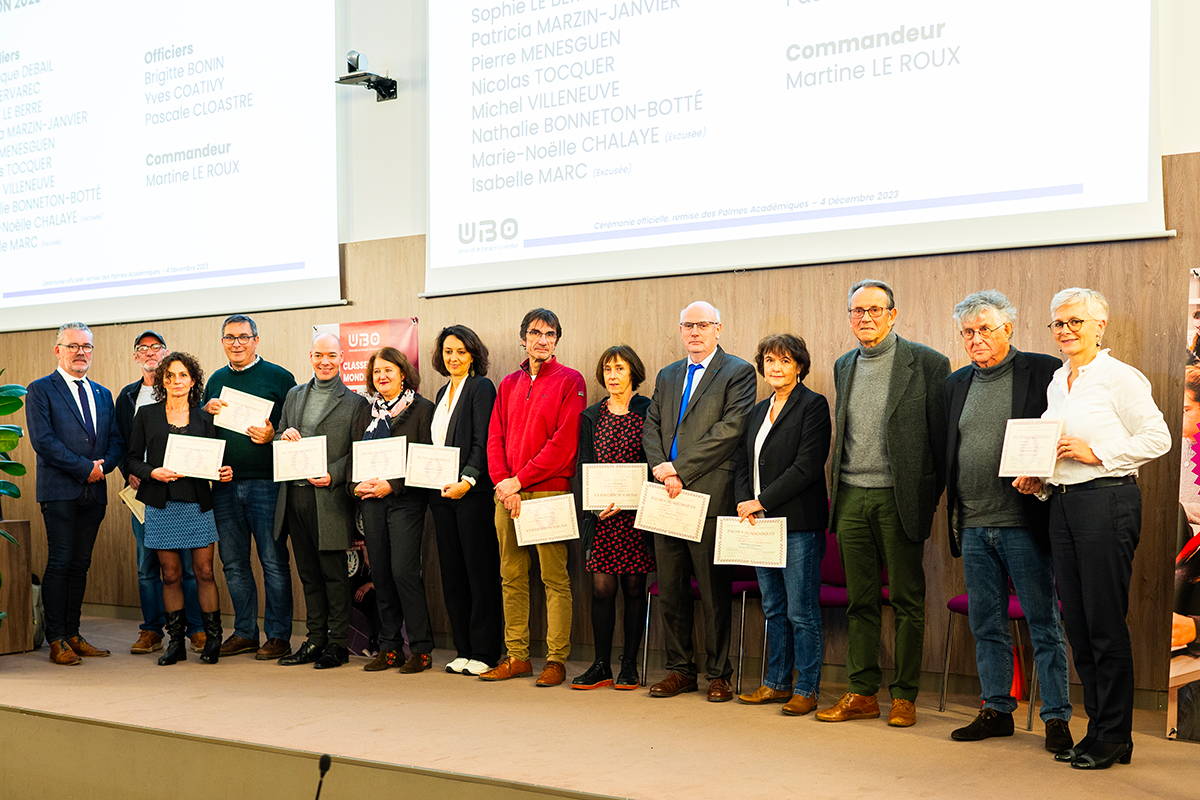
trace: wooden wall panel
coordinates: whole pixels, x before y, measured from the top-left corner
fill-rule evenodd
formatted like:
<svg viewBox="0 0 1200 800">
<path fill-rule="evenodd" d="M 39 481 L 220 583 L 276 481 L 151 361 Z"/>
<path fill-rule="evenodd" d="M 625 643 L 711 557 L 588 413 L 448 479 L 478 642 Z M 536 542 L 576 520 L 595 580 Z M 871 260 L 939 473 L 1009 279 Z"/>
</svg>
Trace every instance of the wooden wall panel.
<svg viewBox="0 0 1200 800">
<path fill-rule="evenodd" d="M 461 322 L 474 328 L 491 347 L 494 381 L 516 368 L 523 356 L 516 331 L 523 313 L 536 305 L 554 309 L 565 327 L 558 358 L 589 378 L 589 403 L 603 394 L 590 375 L 599 352 L 611 343 L 627 342 L 640 353 L 650 374 L 683 355 L 677 332 L 678 311 L 693 299 L 707 299 L 722 310 L 724 326 L 721 343 L 730 352 L 749 359 L 760 336 L 785 330 L 805 336 L 815 363 L 807 385 L 832 399 L 832 362 L 855 344 L 845 313 L 847 287 L 868 276 L 888 281 L 896 289 L 899 334 L 946 352 L 955 368 L 966 364 L 951 316 L 952 306 L 968 292 L 997 287 L 1011 298 L 1020 312 L 1013 344 L 1030 351 L 1055 352 L 1046 326 L 1053 292 L 1071 285 L 1089 286 L 1105 293 L 1113 307 L 1106 342 L 1116 356 L 1140 368 L 1153 382 L 1155 396 L 1177 438 L 1179 432 L 1188 267 L 1199 262 L 1195 233 L 1200 227 L 1195 188 L 1200 181 L 1200 153 L 1164 158 L 1168 227 L 1179 230 L 1178 238 L 949 255 L 578 285 L 423 299 L 423 236 L 355 243 L 342 247 L 343 283 L 347 306 L 255 314 L 262 337 L 259 352 L 305 378 L 309 373 L 306 357 L 311 323 L 419 316 L 426 394 L 432 395 L 442 380 L 426 367 L 429 348 L 441 326 Z M 1130 610 L 1139 688 L 1165 689 L 1166 665 L 1179 455 L 1177 444 L 1172 453 L 1143 469 L 1144 527 L 1135 568 Z M 219 317 L 97 327 L 93 377 L 114 390 L 137 377 L 131 350 L 133 337 L 148 325 L 162 332 L 172 347 L 192 351 L 209 370 L 225 363 L 219 342 Z M 137 606 L 132 536 L 110 480 L 111 509 L 96 549 L 88 595 L 90 602 Z M 929 580 L 924 670 L 941 672 L 945 642 L 946 600 L 963 591 L 961 567 L 947 552 L 944 512 L 939 514 L 924 558 Z M 0 366 L 7 366 L 6 381 L 27 383 L 54 368 L 51 331 L 0 334 Z M 34 569 L 40 571 L 45 561 L 44 531 L 28 478 L 23 499 L 3 503 L 6 517 L 31 519 L 34 527 Z M 574 642 L 591 643 L 588 581 L 575 552 L 570 563 L 576 592 Z M 431 529 L 427 538 L 427 576 L 436 630 L 447 631 Z M 973 647 L 965 625 L 958 625 L 951 668 L 956 673 L 973 673 Z M 830 612 L 828 662 L 843 663 L 844 615 Z M 749 653 L 758 652 L 762 619 L 757 602 L 747 617 Z M 533 636 L 544 635 L 542 595 L 535 590 Z M 14 455 L 30 464 L 34 460 L 26 441 Z M 296 581 L 297 617 L 302 617 L 302 598 Z M 661 633 L 652 634 L 651 647 L 661 647 Z M 156 317 L 150 297 L 144 316 Z M 247 297 L 247 310 L 265 301 Z M 653 391 L 652 377 L 642 391 Z"/>
</svg>

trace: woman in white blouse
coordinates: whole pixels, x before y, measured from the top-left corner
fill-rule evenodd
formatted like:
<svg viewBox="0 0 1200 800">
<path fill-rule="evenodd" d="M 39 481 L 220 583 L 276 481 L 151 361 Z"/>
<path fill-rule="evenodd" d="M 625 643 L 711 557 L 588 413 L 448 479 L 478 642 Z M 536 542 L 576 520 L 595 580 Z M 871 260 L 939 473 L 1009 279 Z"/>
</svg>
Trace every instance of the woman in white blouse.
<svg viewBox="0 0 1200 800">
<path fill-rule="evenodd" d="M 1088 722 L 1088 733 L 1076 746 L 1054 756 L 1078 769 L 1104 769 L 1117 762 L 1128 764 L 1132 755 L 1133 661 L 1126 616 L 1133 557 L 1140 536 L 1141 497 L 1137 482 L 1138 467 L 1168 452 L 1172 443 L 1169 431 L 1151 395 L 1151 384 L 1138 370 L 1114 358 L 1101 345 L 1108 315 L 1108 304 L 1101 294 L 1091 289 L 1073 288 L 1061 291 L 1052 299 L 1050 329 L 1068 362 L 1057 372 L 1047 390 L 1048 406 L 1042 418 L 1063 420 L 1063 433 L 1057 444 L 1058 460 L 1053 476 L 1044 480 L 1022 476 L 1013 482 L 1021 492 L 1038 494 L 1050 503 L 1050 535 L 1055 574 L 1066 630 L 1082 685 Z"/>
<path fill-rule="evenodd" d="M 460 480 L 430 493 L 430 509 L 434 519 L 445 604 L 449 615 L 456 657 L 445 666 L 447 672 L 476 676 L 494 667 L 500 660 L 503 640 L 499 550 L 494 523 L 493 487 L 487 465 L 488 426 L 496 396 L 496 388 L 486 376 L 488 368 L 488 349 L 473 330 L 461 324 L 441 329 L 430 361 L 435 370 L 450 380 L 437 392 L 432 427 L 433 444 L 459 448 Z"/>
</svg>

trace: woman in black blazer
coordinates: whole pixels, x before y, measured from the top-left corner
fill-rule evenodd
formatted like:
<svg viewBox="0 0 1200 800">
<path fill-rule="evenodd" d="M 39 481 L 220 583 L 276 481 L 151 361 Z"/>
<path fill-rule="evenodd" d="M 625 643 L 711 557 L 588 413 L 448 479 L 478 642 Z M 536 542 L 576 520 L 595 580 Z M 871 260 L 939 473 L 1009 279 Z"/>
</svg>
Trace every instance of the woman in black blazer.
<svg viewBox="0 0 1200 800">
<path fill-rule="evenodd" d="M 783 702 L 785 715 L 805 715 L 816 706 L 823 652 L 823 628 L 819 606 L 820 566 L 825 553 L 828 500 L 824 466 L 830 450 L 832 427 L 827 399 L 802 385 L 812 362 L 802 337 L 779 333 L 759 341 L 755 364 L 775 393 L 752 409 L 742 442 L 735 452 L 735 493 L 739 518 L 784 517 L 787 521 L 786 568 L 756 568 L 770 644 L 765 684 L 751 694 L 738 696 L 741 702 L 751 704 Z M 791 677 L 793 666 L 798 670 L 794 690 Z"/>
<path fill-rule="evenodd" d="M 407 486 L 403 478 L 387 480 L 376 477 L 346 486 L 359 499 L 368 558 L 374 580 L 381 625 L 378 655 L 363 668 L 367 671 L 383 671 L 396 666 L 402 674 L 417 673 L 431 668 L 433 641 L 422 571 L 421 549 L 428 490 Z M 431 444 L 430 424 L 435 406 L 417 393 L 420 377 L 403 353 L 392 347 L 383 347 L 369 358 L 366 369 L 368 396 L 371 402 L 352 426 L 352 441 L 404 436 L 408 443 Z M 402 625 L 407 630 L 410 658 L 403 660 Z M 348 459 L 346 473 L 353 475 L 353 449 Z"/>
<path fill-rule="evenodd" d="M 133 419 L 128 464 L 129 472 L 140 480 L 136 498 L 145 505 L 145 547 L 156 550 L 160 567 L 169 644 L 158 665 L 169 665 L 186 659 L 186 631 L 180 550 L 191 550 L 206 642 L 200 660 L 206 663 L 218 663 L 222 632 L 218 595 L 213 576 L 213 543 L 217 540 L 210 481 L 182 475 L 163 467 L 170 434 L 215 438 L 213 418 L 201 408 L 203 373 L 195 357 L 178 351 L 164 357 L 155 372 L 153 387 L 154 404 L 142 408 Z M 221 466 L 218 479 L 223 483 L 232 480 L 232 467 Z"/>
<path fill-rule="evenodd" d="M 451 380 L 437 391 L 431 430 L 434 445 L 459 447 L 459 481 L 429 493 L 445 600 L 457 656 L 446 665 L 446 672 L 478 676 L 499 663 L 503 642 L 499 552 L 494 520 L 493 485 L 488 472 L 487 457 L 488 430 L 497 389 L 487 377 L 489 351 L 473 330 L 461 324 L 441 329 L 430 361 L 434 369 Z"/>
</svg>

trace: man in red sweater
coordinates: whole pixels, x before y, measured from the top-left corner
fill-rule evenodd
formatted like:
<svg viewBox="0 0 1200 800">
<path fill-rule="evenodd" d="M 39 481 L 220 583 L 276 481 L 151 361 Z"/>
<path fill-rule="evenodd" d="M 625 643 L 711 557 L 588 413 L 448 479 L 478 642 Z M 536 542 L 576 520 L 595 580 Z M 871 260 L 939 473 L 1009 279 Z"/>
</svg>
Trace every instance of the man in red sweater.
<svg viewBox="0 0 1200 800">
<path fill-rule="evenodd" d="M 563 330 L 554 312 L 539 307 L 525 314 L 519 335 L 528 357 L 518 370 L 501 380 L 489 427 L 488 464 L 496 495 L 496 526 L 500 551 L 507 657 L 497 666 L 479 676 L 482 680 L 496 681 L 533 674 L 529 651 L 529 547 L 518 546 L 514 522 L 520 513 L 522 501 L 568 493 L 575 468 L 580 416 L 586 405 L 585 381 L 579 372 L 559 364 L 553 354 Z M 567 566 L 567 546 L 564 542 L 536 545 L 547 602 L 547 661 L 536 685 L 553 686 L 563 682 L 570 649 L 572 598 Z"/>
</svg>

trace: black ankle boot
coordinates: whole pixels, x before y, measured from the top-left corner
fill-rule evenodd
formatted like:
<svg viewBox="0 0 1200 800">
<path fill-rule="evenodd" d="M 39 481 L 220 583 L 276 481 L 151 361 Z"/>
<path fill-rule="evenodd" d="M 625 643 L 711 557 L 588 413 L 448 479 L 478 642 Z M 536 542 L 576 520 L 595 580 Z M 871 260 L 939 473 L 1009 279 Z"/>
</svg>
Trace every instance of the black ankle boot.
<svg viewBox="0 0 1200 800">
<path fill-rule="evenodd" d="M 199 658 L 202 663 L 214 664 L 218 662 L 223 633 L 220 614 L 219 610 L 211 612 L 201 612 L 202 623 L 206 638 L 204 649 Z"/>
<path fill-rule="evenodd" d="M 636 650 L 631 657 L 624 654 L 620 656 L 621 666 L 618 676 L 614 684 L 614 688 L 621 690 L 633 690 L 639 688 L 640 683 L 637 662 Z"/>
<path fill-rule="evenodd" d="M 186 645 L 187 641 L 185 636 L 186 622 L 185 612 L 181 610 L 167 612 L 165 628 L 170 638 L 166 651 L 158 660 L 159 666 L 170 665 L 186 659 Z"/>
</svg>

